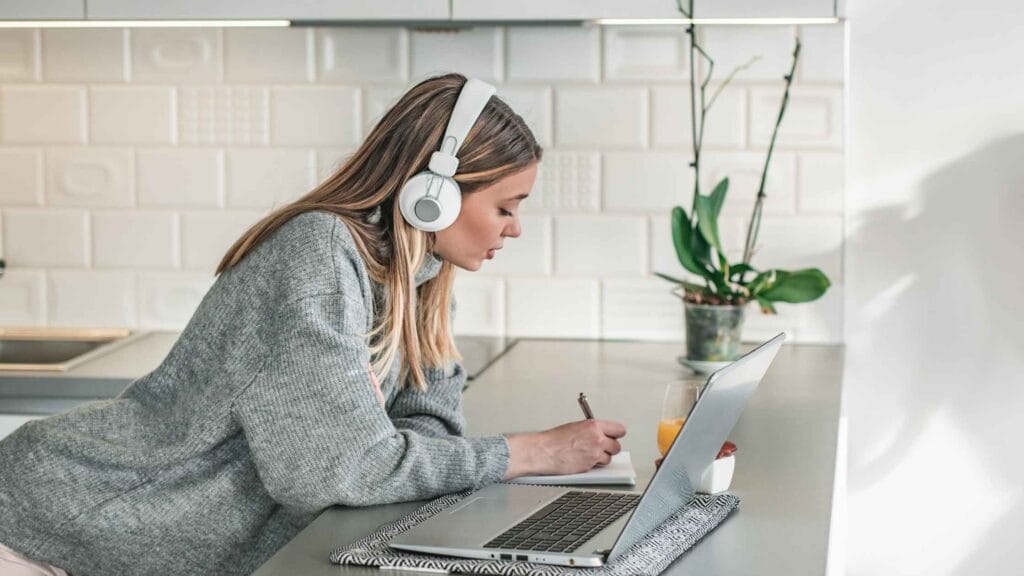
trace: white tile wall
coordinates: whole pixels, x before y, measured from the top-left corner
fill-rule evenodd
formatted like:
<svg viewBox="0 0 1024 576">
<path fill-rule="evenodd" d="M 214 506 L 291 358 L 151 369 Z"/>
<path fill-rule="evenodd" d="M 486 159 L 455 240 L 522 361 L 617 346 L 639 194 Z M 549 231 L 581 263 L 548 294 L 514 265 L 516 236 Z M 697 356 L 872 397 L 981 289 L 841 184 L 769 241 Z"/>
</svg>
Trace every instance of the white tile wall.
<svg viewBox="0 0 1024 576">
<path fill-rule="evenodd" d="M 124 271 L 75 271 L 55 270 L 48 273 L 47 295 L 48 319 L 49 325 L 66 326 L 110 327 L 137 326 L 136 273 Z"/>
<path fill-rule="evenodd" d="M 170 144 L 174 142 L 176 137 L 175 96 L 173 89 L 160 87 L 112 87 L 90 89 L 90 137 L 94 142 L 104 143 Z"/>
<path fill-rule="evenodd" d="M 408 87 L 432 73 L 456 71 L 497 83 L 499 93 L 529 124 L 545 150 L 536 185 L 521 207 L 522 237 L 512 240 L 476 274 L 460 273 L 456 280 L 456 333 L 525 336 L 678 340 L 683 338 L 682 306 L 653 271 L 684 275 L 672 248 L 668 212 L 673 205 L 691 206 L 692 187 L 688 36 L 675 28 L 478 27 L 457 32 L 370 26 L 365 28 L 20 30 L 0 30 L 0 250 L 9 267 L 0 282 L 0 325 L 121 325 L 154 328 L 182 328 L 214 280 L 213 271 L 230 245 L 271 207 L 295 199 L 332 173 Z M 781 329 L 802 341 L 839 341 L 842 331 L 843 153 L 843 26 L 703 27 L 700 37 L 716 61 L 708 98 L 732 69 L 758 54 L 762 57 L 723 90 L 707 117 L 701 172 L 704 193 L 723 175 L 733 183 L 719 227 L 728 254 L 739 257 L 797 30 L 804 48 L 769 175 L 764 220 L 754 264 L 760 268 L 820 266 L 834 282 L 825 299 L 806 305 L 779 305 L 779 316 L 748 314 L 746 338 L 756 339 Z"/>
<path fill-rule="evenodd" d="M 131 31 L 131 78 L 134 83 L 208 83 L 221 81 L 222 75 L 221 30 L 198 28 L 137 28 Z"/>
<path fill-rule="evenodd" d="M 43 77 L 45 81 L 54 82 L 123 82 L 127 80 L 128 31 L 124 29 L 44 29 L 42 33 L 43 39 Z"/>
<path fill-rule="evenodd" d="M 5 29 L 0 31 L 0 82 L 15 81 L 28 81 L 37 80 L 40 75 L 40 64 L 39 45 L 40 31 L 29 29 Z"/>
<path fill-rule="evenodd" d="M 0 142 L 11 144 L 85 143 L 86 139 L 86 91 L 79 87 L 21 85 L 23 86 L 0 86 Z"/>
<path fill-rule="evenodd" d="M 600 76 L 600 30 L 594 27 L 565 28 L 557 27 L 523 27 L 507 29 L 506 33 L 508 81 L 576 81 L 596 83 Z"/>
<path fill-rule="evenodd" d="M 48 205 L 76 207 L 130 207 L 134 204 L 133 187 L 133 150 L 128 148 L 79 147 L 75 148 L 51 148 L 46 151 L 46 200 Z"/>
<path fill-rule="evenodd" d="M 3 176 L 3 183 L 0 187 L 0 206 L 28 206 L 41 205 L 43 198 L 43 155 L 40 150 L 6 149 L 0 149 L 0 172 Z"/>
</svg>

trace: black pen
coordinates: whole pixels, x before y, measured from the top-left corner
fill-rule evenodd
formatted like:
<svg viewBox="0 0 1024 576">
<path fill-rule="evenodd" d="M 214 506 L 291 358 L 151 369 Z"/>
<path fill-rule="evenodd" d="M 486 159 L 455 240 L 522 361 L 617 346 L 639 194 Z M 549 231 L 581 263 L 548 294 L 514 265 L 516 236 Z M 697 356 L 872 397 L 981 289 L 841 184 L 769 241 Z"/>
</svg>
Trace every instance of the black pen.
<svg viewBox="0 0 1024 576">
<path fill-rule="evenodd" d="M 587 420 L 588 419 L 594 419 L 594 416 L 584 393 L 581 392 L 578 397 L 578 402 Z"/>
</svg>

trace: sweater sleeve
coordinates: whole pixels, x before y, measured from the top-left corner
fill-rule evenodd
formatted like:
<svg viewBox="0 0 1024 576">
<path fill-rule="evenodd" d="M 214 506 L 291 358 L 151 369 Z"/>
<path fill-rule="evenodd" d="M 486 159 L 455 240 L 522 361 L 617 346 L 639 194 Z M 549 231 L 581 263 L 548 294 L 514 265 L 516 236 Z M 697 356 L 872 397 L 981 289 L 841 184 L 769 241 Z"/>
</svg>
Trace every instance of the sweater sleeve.
<svg viewBox="0 0 1024 576">
<path fill-rule="evenodd" d="M 343 329 L 346 307 L 361 306 L 339 293 L 307 297 L 283 307 L 269 329 L 272 352 L 261 371 L 235 401 L 232 410 L 245 435 L 262 482 L 273 499 L 287 506 L 311 513 L 335 504 L 358 506 L 420 499 L 476 487 L 502 479 L 508 464 L 508 447 L 503 436 L 469 438 L 453 435 L 432 436 L 413 429 L 397 429 L 375 397 L 368 371 L 369 351 L 363 336 Z"/>
<path fill-rule="evenodd" d="M 466 424 L 462 407 L 462 391 L 467 378 L 465 371 L 461 363 L 456 362 L 449 365 L 448 369 L 424 367 L 424 374 L 428 389 L 422 392 L 410 384 L 399 391 L 387 411 L 397 429 L 404 430 L 411 430 L 426 436 L 463 435 Z"/>
</svg>

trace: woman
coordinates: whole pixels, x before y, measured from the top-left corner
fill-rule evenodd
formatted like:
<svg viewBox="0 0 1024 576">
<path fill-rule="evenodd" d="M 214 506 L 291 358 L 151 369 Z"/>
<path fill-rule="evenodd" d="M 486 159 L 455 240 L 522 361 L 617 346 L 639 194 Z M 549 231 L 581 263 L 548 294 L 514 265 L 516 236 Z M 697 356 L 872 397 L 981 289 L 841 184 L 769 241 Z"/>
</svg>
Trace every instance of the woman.
<svg viewBox="0 0 1024 576">
<path fill-rule="evenodd" d="M 133 383 L 116 399 L 88 404 L 61 415 L 28 423 L 0 443 L 0 574 L 249 574 L 329 505 L 359 506 L 427 498 L 526 474 L 579 472 L 609 461 L 625 431 L 619 423 L 593 420 L 569 423 L 545 432 L 469 438 L 462 435 L 461 391 L 465 378 L 450 332 L 454 267 L 475 270 L 510 238 L 519 237 L 518 206 L 532 188 L 542 151 L 520 117 L 496 96 L 485 100 L 456 156 L 461 205 L 453 224 L 431 233 L 409 224 L 401 208 L 401 189 L 438 151 L 466 78 L 453 73 L 421 82 L 405 94 L 338 171 L 307 195 L 268 214 L 232 246 L 217 268 L 219 276 L 161 366 Z"/>
</svg>

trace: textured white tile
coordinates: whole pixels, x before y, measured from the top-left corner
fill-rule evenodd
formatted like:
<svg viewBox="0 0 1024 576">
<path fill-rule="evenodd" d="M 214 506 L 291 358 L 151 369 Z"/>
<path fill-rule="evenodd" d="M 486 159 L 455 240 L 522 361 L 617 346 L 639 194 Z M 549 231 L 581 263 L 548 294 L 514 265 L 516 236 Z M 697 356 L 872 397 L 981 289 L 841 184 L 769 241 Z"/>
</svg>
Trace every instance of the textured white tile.
<svg viewBox="0 0 1024 576">
<path fill-rule="evenodd" d="M 84 89 L 71 87 L 54 87 L 10 86 L 0 88 L 0 116 L 1 140 L 7 144 L 18 143 L 84 143 L 86 138 L 86 93 Z"/>
<path fill-rule="evenodd" d="M 234 208 L 265 208 L 290 202 L 308 191 L 315 185 L 316 167 L 315 153 L 311 150 L 293 149 L 235 149 L 227 151 L 226 187 L 227 195 L 227 206 Z"/>
<path fill-rule="evenodd" d="M 693 172 L 689 166 L 690 154 L 684 153 L 647 151 L 643 152 L 608 152 L 603 155 L 603 169 L 604 209 L 614 211 L 636 211 L 667 210 L 676 205 L 688 206 L 692 202 Z"/>
<path fill-rule="evenodd" d="M 556 217 L 554 235 L 555 272 L 559 275 L 592 275 L 596 276 L 637 275 L 645 273 L 647 260 L 646 247 L 646 219 L 641 217 L 596 215 L 566 215 Z"/>
<path fill-rule="evenodd" d="M 598 338 L 600 333 L 599 313 L 600 315 L 599 288 L 597 281 L 588 279 L 509 279 L 506 283 L 508 336 L 583 338 Z"/>
<path fill-rule="evenodd" d="M 537 141 L 543 148 L 552 145 L 551 131 L 552 119 L 552 92 L 550 88 L 546 87 L 529 88 L 523 87 L 502 87 L 497 95 L 507 103 L 518 114 L 522 117 Z"/>
<path fill-rule="evenodd" d="M 507 74 L 510 81 L 530 81 L 545 80 L 598 82 L 600 75 L 600 29 L 596 27 L 510 27 L 506 29 L 508 51 L 507 60 Z"/>
<path fill-rule="evenodd" d="M 612 339 L 664 340 L 680 341 L 685 337 L 682 301 L 671 293 L 673 284 L 659 278 L 640 278 L 636 279 L 610 279 L 602 282 L 602 337 Z"/>
<path fill-rule="evenodd" d="M 725 204 L 723 208 L 723 214 L 749 216 L 753 208 L 765 162 L 765 152 L 722 152 L 703 155 L 701 163 L 701 194 L 709 194 L 722 178 L 728 177 L 730 181 Z M 795 157 L 790 153 L 780 152 L 776 150 L 773 154 L 765 186 L 766 199 L 764 205 L 764 213 L 789 214 L 795 212 Z"/>
<path fill-rule="evenodd" d="M 95 267 L 166 268 L 175 268 L 178 264 L 178 231 L 175 214 L 167 212 L 130 211 L 120 210 L 116 211 L 97 211 L 93 213 L 92 221 L 93 243 L 93 262 Z"/>
<path fill-rule="evenodd" d="M 50 208 L 46 209 L 5 209 L 3 213 L 3 244 L 7 265 L 12 267 L 85 266 L 89 263 L 87 212 L 78 210 L 61 210 Z"/>
<path fill-rule="evenodd" d="M 227 251 L 242 234 L 262 217 L 263 213 L 259 211 L 218 211 L 216 212 L 186 212 L 181 215 L 181 252 L 183 268 L 190 270 L 200 270 L 213 272 Z"/>
<path fill-rule="evenodd" d="M 799 28 L 802 46 L 798 64 L 798 78 L 799 82 L 820 81 L 828 81 L 841 82 L 844 78 L 844 23 L 829 25 L 804 26 Z"/>
<path fill-rule="evenodd" d="M 798 195 L 797 199 L 798 211 L 802 213 L 841 213 L 843 209 L 843 198 L 845 167 L 844 156 L 840 153 L 828 153 L 806 152 L 798 155 Z"/>
<path fill-rule="evenodd" d="M 130 272 L 100 271 L 49 271 L 48 276 L 48 288 L 47 292 L 49 324 L 55 326 L 106 327 L 133 327 L 137 324 L 135 274 Z"/>
<path fill-rule="evenodd" d="M 136 152 L 138 205 L 142 207 L 170 207 L 187 206 L 214 207 L 223 205 L 224 154 L 222 150 L 164 148 L 160 149 L 141 149 Z"/>
<path fill-rule="evenodd" d="M 344 163 L 356 150 L 352 148 L 332 148 L 317 150 L 316 155 L 317 173 L 316 182 L 322 182 L 341 168 Z"/>
<path fill-rule="evenodd" d="M 42 34 L 43 76 L 45 81 L 91 81 L 122 82 L 127 80 L 127 46 L 128 30 L 124 28 L 94 29 L 83 29 L 43 29 Z"/>
<path fill-rule="evenodd" d="M 92 147 L 58 148 L 47 150 L 46 159 L 47 204 L 54 206 L 93 207 L 128 207 L 133 205 L 133 185 L 134 175 L 132 153 L 131 149 Z"/>
<path fill-rule="evenodd" d="M 269 127 L 270 105 L 269 89 L 263 88 L 231 87 L 221 86 L 217 87 L 183 87 L 178 89 L 178 110 L 180 141 L 184 144 L 216 144 L 269 145 Z"/>
<path fill-rule="evenodd" d="M 646 88 L 565 88 L 556 90 L 555 99 L 555 141 L 558 146 L 573 147 L 645 147 L 648 139 L 648 94 Z"/>
<path fill-rule="evenodd" d="M 494 259 L 484 261 L 479 273 L 505 275 L 543 275 L 551 273 L 551 218 L 543 215 L 520 215 L 521 235 L 517 238 L 505 238 L 502 250 L 498 251 Z"/>
<path fill-rule="evenodd" d="M 722 26 L 703 26 L 702 31 L 702 47 L 714 59 L 713 78 L 717 80 L 723 80 L 737 67 L 747 64 L 753 57 L 760 57 L 748 68 L 741 71 L 734 77 L 738 80 L 781 80 L 788 73 L 792 62 L 791 56 L 795 45 L 795 29 L 789 26 L 758 26 L 724 25 Z M 702 78 L 705 74 L 708 66 L 705 60 L 699 59 Z"/>
<path fill-rule="evenodd" d="M 150 88 L 136 87 L 112 87 L 110 88 L 91 88 L 90 95 L 91 140 L 95 142 L 106 143 L 131 143 L 154 144 L 174 143 L 176 134 L 175 96 L 173 88 L 154 87 Z"/>
<path fill-rule="evenodd" d="M 790 93 L 790 98 L 776 141 L 776 147 L 805 147 L 838 148 L 842 146 L 842 128 L 843 108 L 841 88 L 792 86 Z M 751 141 L 754 145 L 767 146 L 777 117 L 782 95 L 782 88 L 775 89 L 761 88 L 751 90 Z"/>
<path fill-rule="evenodd" d="M 609 80 L 638 80 L 642 81 L 661 80 L 683 80 L 689 77 L 689 39 L 684 27 L 620 27 L 604 28 L 604 79 Z"/>
<path fill-rule="evenodd" d="M 133 82 L 196 83 L 210 83 L 219 81 L 221 77 L 221 52 L 220 31 L 216 29 L 200 28 L 136 28 L 131 31 L 131 61 Z"/>
<path fill-rule="evenodd" d="M 45 325 L 46 321 L 45 290 L 45 278 L 42 271 L 34 270 L 14 270 L 8 269 L 4 273 L 0 286 L 0 325 L 7 326 L 34 326 Z"/>
<path fill-rule="evenodd" d="M 477 335 L 502 336 L 505 332 L 505 298 L 504 281 L 498 278 L 487 278 L 475 277 L 460 270 L 456 275 L 453 291 L 456 304 L 453 332 L 459 335 Z"/>
<path fill-rule="evenodd" d="M 661 86 L 652 88 L 652 146 L 693 148 L 693 139 L 691 125 L 690 91 L 688 87 Z M 746 111 L 746 89 L 730 86 L 721 91 L 710 106 L 704 125 L 703 150 L 744 148 L 746 141 L 747 116 Z M 718 85 L 709 85 L 706 91 L 708 102 L 718 90 Z"/>
<path fill-rule="evenodd" d="M 385 113 L 399 101 L 400 97 L 404 94 L 405 90 L 399 87 L 372 87 L 361 90 L 363 98 L 362 106 L 363 128 L 363 134 L 369 134 L 373 128 L 383 117 Z"/>
<path fill-rule="evenodd" d="M 139 328 L 144 329 L 159 329 L 180 330 L 184 328 L 207 292 L 216 280 L 212 273 L 148 272 L 139 274 L 138 285 L 139 315 Z"/>
<path fill-rule="evenodd" d="M 0 187 L 0 206 L 30 206 L 41 205 L 43 200 L 43 155 L 40 150 L 24 149 L 0 149 L 0 173 L 4 182 Z"/>
<path fill-rule="evenodd" d="M 2 29 L 0 33 L 0 81 L 29 81 L 38 80 L 40 76 L 39 36 L 40 38 L 40 30 L 24 29 Z"/>
<path fill-rule="evenodd" d="M 541 211 L 589 211 L 594 212 L 600 210 L 600 155 L 595 152 L 564 152 L 545 150 L 538 172 L 538 176 L 528 199 L 522 202 L 522 210 L 530 212 Z"/>
<path fill-rule="evenodd" d="M 340 27 L 318 29 L 318 52 L 319 80 L 325 82 L 405 82 L 407 78 L 409 43 L 407 29 L 395 27 Z"/>
<path fill-rule="evenodd" d="M 299 87 L 274 89 L 272 98 L 273 120 L 273 141 L 275 145 L 354 145 L 359 143 L 360 133 L 359 92 L 352 88 Z"/>
<path fill-rule="evenodd" d="M 233 28 L 224 30 L 224 75 L 227 82 L 267 82 L 312 81 L 314 73 L 313 59 L 314 49 L 314 28 Z"/>
<path fill-rule="evenodd" d="M 476 27 L 472 29 L 416 31 L 411 33 L 411 65 L 413 81 L 418 81 L 433 75 L 454 72 L 492 82 L 500 82 L 504 75 L 503 67 L 502 28 Z"/>
<path fill-rule="evenodd" d="M 842 282 L 843 220 L 841 216 L 822 216 L 818 217 L 802 216 L 797 218 L 793 217 L 765 217 L 762 221 L 752 264 L 759 269 L 777 268 L 791 270 L 814 267 L 819 268 L 834 283 Z"/>
</svg>

